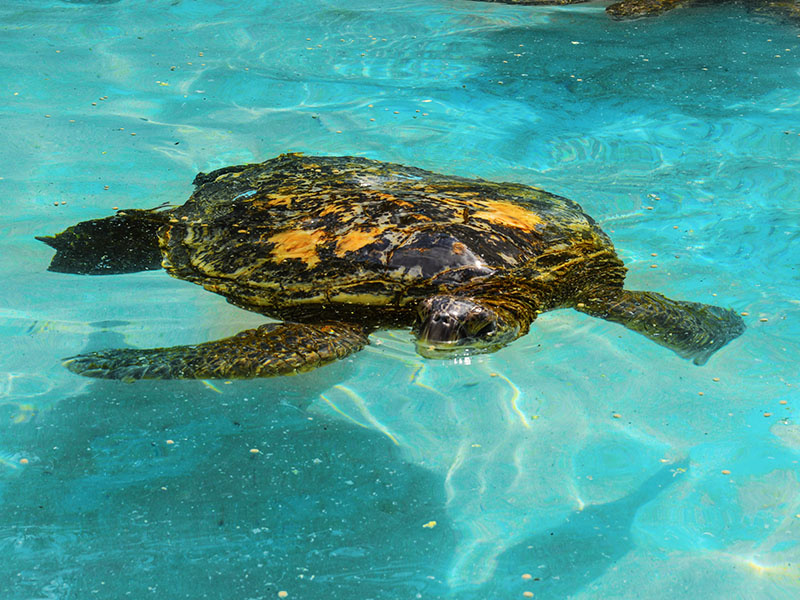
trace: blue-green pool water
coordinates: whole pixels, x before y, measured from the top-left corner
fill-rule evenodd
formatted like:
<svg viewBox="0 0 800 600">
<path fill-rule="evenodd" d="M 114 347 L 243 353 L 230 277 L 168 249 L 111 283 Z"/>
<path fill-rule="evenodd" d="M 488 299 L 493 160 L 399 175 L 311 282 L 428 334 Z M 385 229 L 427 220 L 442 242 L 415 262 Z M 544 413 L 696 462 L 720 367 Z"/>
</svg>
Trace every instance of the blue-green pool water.
<svg viewBox="0 0 800 600">
<path fill-rule="evenodd" d="M 306 599 L 465 599 L 535 598 L 790 599 L 800 595 L 800 426 L 797 422 L 800 345 L 800 27 L 729 4 L 695 6 L 654 19 L 613 23 L 596 3 L 559 8 L 442 0 L 136 1 L 105 3 L 7 0 L 0 5 L 0 334 L 0 597 L 11 600 L 117 598 Z M 630 287 L 734 308 L 746 314 L 747 332 L 699 368 L 624 328 L 566 310 L 541 315 L 529 335 L 495 354 L 454 362 L 425 361 L 414 354 L 409 332 L 385 331 L 350 359 L 301 376 L 258 381 L 105 382 L 78 378 L 61 367 L 61 357 L 107 346 L 151 347 L 213 340 L 263 322 L 197 287 L 156 272 L 104 277 L 72 276 L 45 271 L 53 251 L 32 238 L 123 207 L 150 207 L 187 198 L 196 172 L 289 152 L 359 155 L 448 173 L 532 184 L 576 200 L 603 225 L 629 267 Z"/>
</svg>

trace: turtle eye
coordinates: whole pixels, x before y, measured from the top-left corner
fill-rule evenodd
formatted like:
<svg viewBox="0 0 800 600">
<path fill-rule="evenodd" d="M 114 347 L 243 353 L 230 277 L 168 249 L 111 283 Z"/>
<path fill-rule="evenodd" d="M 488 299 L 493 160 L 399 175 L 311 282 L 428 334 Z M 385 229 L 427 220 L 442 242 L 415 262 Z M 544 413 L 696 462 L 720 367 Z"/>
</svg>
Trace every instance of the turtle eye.
<svg viewBox="0 0 800 600">
<path fill-rule="evenodd" d="M 420 321 L 424 321 L 430 315 L 431 311 L 431 307 L 429 302 L 421 302 L 417 307 L 417 315 Z"/>
</svg>

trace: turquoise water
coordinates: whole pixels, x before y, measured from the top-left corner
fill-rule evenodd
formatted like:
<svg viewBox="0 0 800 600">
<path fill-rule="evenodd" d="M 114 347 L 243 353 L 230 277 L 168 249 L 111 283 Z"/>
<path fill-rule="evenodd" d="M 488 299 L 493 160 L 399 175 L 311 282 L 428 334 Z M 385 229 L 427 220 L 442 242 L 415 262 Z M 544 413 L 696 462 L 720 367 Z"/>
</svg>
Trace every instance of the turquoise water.
<svg viewBox="0 0 800 600">
<path fill-rule="evenodd" d="M 800 27 L 728 4 L 678 10 L 656 19 L 619 23 L 608 20 L 601 4 L 535 8 L 446 0 L 243 2 L 161 0 L 94 3 L 8 0 L 0 5 L 0 187 L 2 191 L 0 333 L 0 596 L 13 600 L 105 598 L 255 598 L 408 599 L 597 598 L 709 599 L 789 599 L 800 595 L 800 426 L 797 422 L 800 295 Z M 409 332 L 385 331 L 361 354 L 306 375 L 262 381 L 116 383 L 78 378 L 61 367 L 61 357 L 108 346 L 150 347 L 213 340 L 263 322 L 199 288 L 157 272 L 84 278 L 45 271 L 53 251 L 33 239 L 121 207 L 150 207 L 187 198 L 195 172 L 288 152 L 361 155 L 447 173 L 529 183 L 576 200 L 603 224 L 629 267 L 629 286 L 746 312 L 746 333 L 699 368 L 620 326 L 564 310 L 541 315 L 529 335 L 495 354 L 454 362 L 427 362 L 414 354 Z"/>
</svg>

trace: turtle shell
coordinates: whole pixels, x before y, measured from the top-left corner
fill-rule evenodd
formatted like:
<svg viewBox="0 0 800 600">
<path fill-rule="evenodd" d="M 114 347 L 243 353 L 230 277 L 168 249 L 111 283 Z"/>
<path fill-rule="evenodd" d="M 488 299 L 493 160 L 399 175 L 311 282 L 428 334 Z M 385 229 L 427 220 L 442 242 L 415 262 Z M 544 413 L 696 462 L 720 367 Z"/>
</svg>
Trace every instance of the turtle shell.
<svg viewBox="0 0 800 600">
<path fill-rule="evenodd" d="M 338 307 L 355 315 L 370 309 L 401 317 L 409 303 L 431 294 L 502 278 L 546 279 L 561 267 L 585 260 L 598 252 L 614 255 L 612 243 L 577 203 L 530 186 L 447 176 L 416 168 L 355 157 L 317 157 L 287 154 L 262 163 L 228 167 L 195 177 L 195 191 L 185 205 L 174 210 L 159 239 L 167 270 L 174 276 L 196 282 L 247 309 L 282 318 L 304 312 L 314 313 Z"/>
</svg>

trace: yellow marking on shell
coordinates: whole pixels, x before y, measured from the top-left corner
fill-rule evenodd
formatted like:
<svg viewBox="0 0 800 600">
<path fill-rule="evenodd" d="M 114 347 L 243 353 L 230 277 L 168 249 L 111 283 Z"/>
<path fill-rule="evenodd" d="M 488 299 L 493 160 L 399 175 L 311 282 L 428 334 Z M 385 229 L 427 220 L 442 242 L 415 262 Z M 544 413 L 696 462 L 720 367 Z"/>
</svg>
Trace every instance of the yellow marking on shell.
<svg viewBox="0 0 800 600">
<path fill-rule="evenodd" d="M 584 254 L 580 254 L 562 262 L 555 266 L 551 269 L 542 273 L 542 278 L 557 276 L 574 265 L 585 261 L 589 261 L 609 252 L 605 249 L 602 249 L 595 252 L 591 252 Z M 555 254 L 551 252 L 547 252 L 537 257 L 537 261 L 548 254 Z"/>
<path fill-rule="evenodd" d="M 323 208 L 319 213 L 320 217 L 343 212 L 347 210 L 345 206 L 339 203 L 331 203 Z"/>
<path fill-rule="evenodd" d="M 215 182 L 218 182 L 222 180 L 230 177 L 231 178 L 237 178 L 242 175 L 243 171 L 239 171 L 241 172 L 230 172 L 224 173 L 215 178 Z"/>
<path fill-rule="evenodd" d="M 348 225 L 353 223 L 353 226 L 360 225 L 366 221 L 363 208 L 360 205 L 346 206 L 339 204 L 341 205 L 333 205 L 331 209 L 323 209 L 318 216 L 321 217 L 331 214 L 335 214 L 338 222 L 341 225 Z"/>
<path fill-rule="evenodd" d="M 211 292 L 225 295 L 234 292 L 240 295 L 245 293 L 245 289 L 242 288 L 234 277 L 223 274 L 218 276 L 223 279 L 220 281 L 210 281 L 202 283 L 203 288 Z M 246 289 L 258 290 L 262 292 L 267 291 L 272 291 L 276 292 L 281 290 L 281 283 L 274 281 L 250 281 L 246 283 Z M 241 299 L 250 299 L 250 296 L 241 295 Z M 265 303 L 263 302 L 256 302 L 259 304 Z M 259 295 L 255 298 L 261 298 Z"/>
<path fill-rule="evenodd" d="M 403 200 L 394 195 L 390 193 L 382 192 L 376 192 L 369 195 L 376 198 L 387 201 L 402 207 L 407 208 L 411 208 L 415 205 L 405 200 Z"/>
<path fill-rule="evenodd" d="M 267 194 L 264 198 L 257 202 L 256 201 L 252 202 L 254 206 L 262 205 L 263 206 L 288 206 L 297 198 L 292 194 Z"/>
<path fill-rule="evenodd" d="M 341 258 L 347 253 L 356 251 L 376 241 L 383 229 L 374 227 L 367 230 L 353 229 L 339 238 L 334 251 L 337 256 Z"/>
<path fill-rule="evenodd" d="M 294 305 L 311 304 L 324 304 L 329 300 L 325 294 L 319 294 L 314 296 L 302 297 L 294 297 L 285 299 L 284 304 L 292 306 Z"/>
<path fill-rule="evenodd" d="M 195 239 L 195 231 L 191 226 L 184 224 L 183 231 L 183 236 L 180 240 L 180 243 L 186 245 L 191 244 Z"/>
<path fill-rule="evenodd" d="M 266 258 L 257 259 L 234 270 L 223 270 L 226 265 L 220 265 L 219 261 L 208 262 L 192 256 L 191 263 L 199 272 L 212 277 L 218 277 L 227 280 L 241 281 L 250 279 L 252 274 L 260 270 L 266 263 L 271 261 Z M 273 282 L 266 282 L 262 285 L 258 284 L 258 287 L 279 287 L 279 285 Z"/>
<path fill-rule="evenodd" d="M 266 240 L 276 245 L 271 251 L 277 263 L 289 259 L 298 259 L 306 263 L 309 269 L 319 264 L 320 260 L 315 248 L 325 239 L 326 235 L 323 230 L 289 230 L 275 234 Z"/>
<path fill-rule="evenodd" d="M 489 222 L 493 224 L 521 229 L 528 231 L 534 231 L 537 227 L 541 227 L 546 223 L 541 217 L 526 209 L 510 202 L 500 201 L 494 201 L 486 204 L 483 209 L 470 214 L 471 219 L 481 219 Z"/>
<path fill-rule="evenodd" d="M 518 262 L 516 258 L 512 256 L 505 253 L 499 253 L 499 255 L 503 260 L 506 264 L 512 265 L 516 265 Z"/>
<path fill-rule="evenodd" d="M 390 296 L 383 296 L 375 294 L 368 294 L 364 293 L 360 294 L 337 293 L 331 296 L 329 301 L 336 303 L 366 305 L 388 305 L 392 299 Z"/>
</svg>

